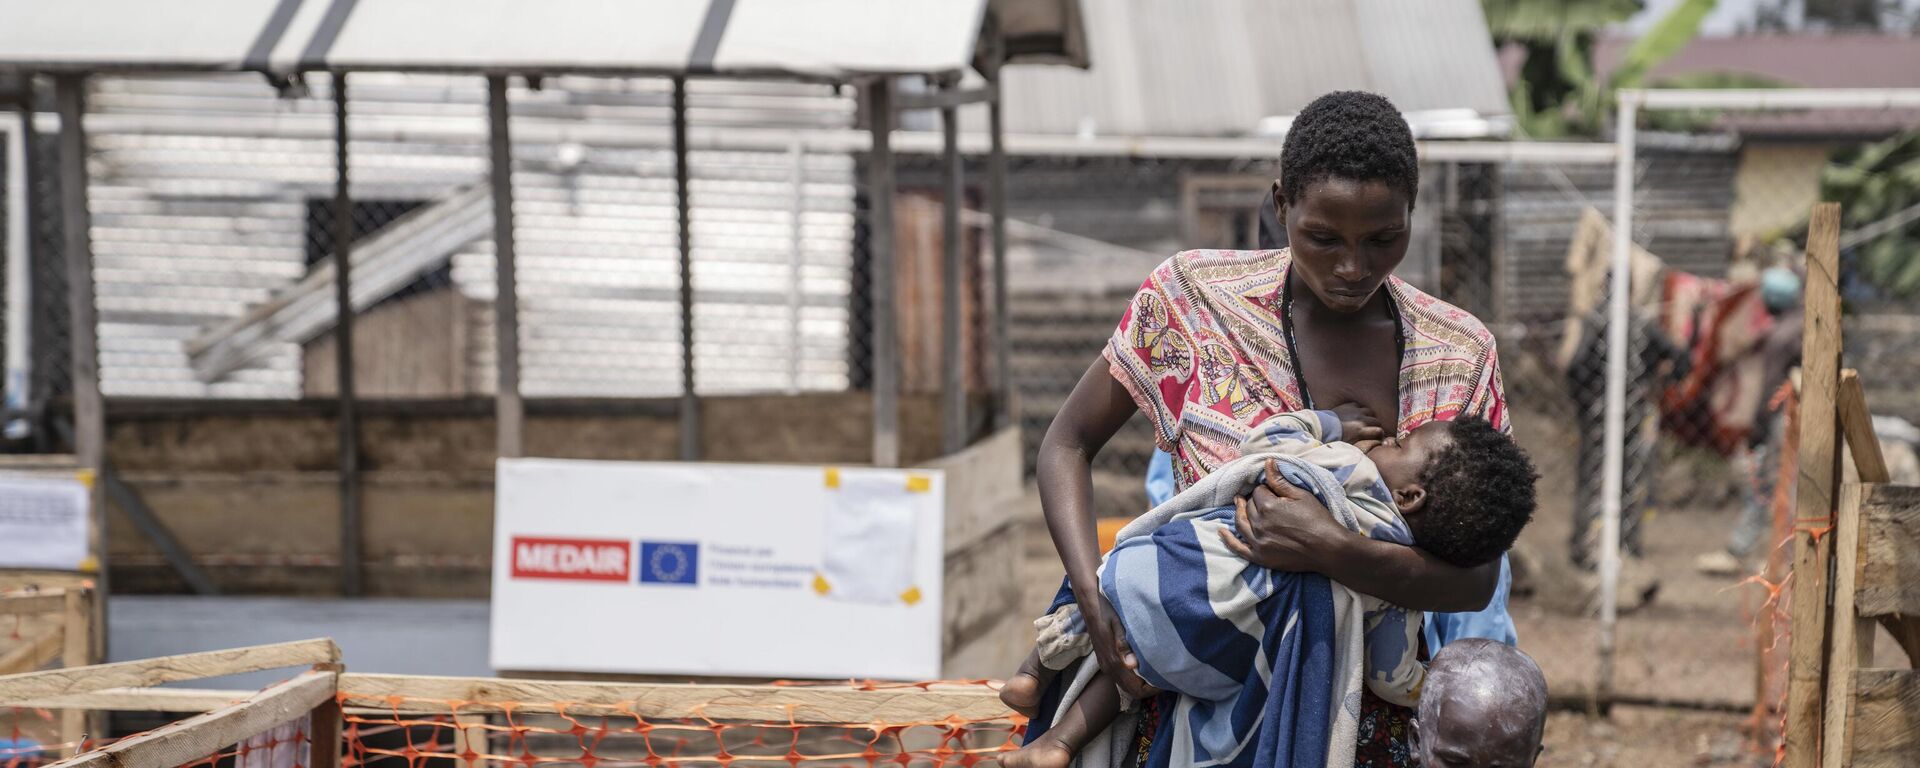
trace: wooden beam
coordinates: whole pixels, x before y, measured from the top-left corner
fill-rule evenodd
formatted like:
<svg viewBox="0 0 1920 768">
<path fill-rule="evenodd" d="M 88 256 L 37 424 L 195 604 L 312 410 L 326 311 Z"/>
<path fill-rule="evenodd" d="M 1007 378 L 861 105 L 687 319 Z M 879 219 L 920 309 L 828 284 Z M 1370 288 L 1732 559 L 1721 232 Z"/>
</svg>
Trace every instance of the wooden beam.
<svg viewBox="0 0 1920 768">
<path fill-rule="evenodd" d="M 1906 670 L 1865 669 L 1854 672 L 1853 683 L 1855 717 L 1852 768 L 1907 768 L 1920 764 L 1920 672 Z M 1827 768 L 1842 768 L 1836 764 Z"/>
<path fill-rule="evenodd" d="M 494 305 L 496 344 L 496 451 L 500 458 L 520 458 L 524 451 L 524 407 L 520 391 L 519 320 L 513 213 L 512 152 L 510 133 L 510 108 L 506 75 L 488 75 L 488 89 L 490 164 L 489 179 L 493 210 L 496 293 Z"/>
<path fill-rule="evenodd" d="M 58 628 L 49 628 L 48 630 L 25 642 L 0 658 L 0 675 L 29 674 L 50 662 L 59 655 L 63 634 Z"/>
<path fill-rule="evenodd" d="M 86 590 L 68 590 L 64 596 L 64 613 L 61 629 L 63 639 L 62 666 L 66 668 L 84 667 L 93 663 L 91 639 L 94 627 L 91 621 L 92 613 Z M 63 757 L 70 757 L 78 752 L 79 746 L 89 731 L 87 712 L 80 710 L 63 710 L 60 715 Z"/>
<path fill-rule="evenodd" d="M 1920 668 L 1920 616 L 1881 616 L 1878 620 L 1887 630 L 1907 655 L 1911 667 Z"/>
<path fill-rule="evenodd" d="M 249 690 L 227 690 L 172 688 L 134 688 L 122 687 L 61 696 L 56 696 L 9 703 L 9 706 L 25 708 L 155 712 L 207 712 L 247 698 L 257 692 Z"/>
<path fill-rule="evenodd" d="M 1836 499 L 1839 454 L 1836 442 L 1836 398 L 1842 337 L 1840 300 L 1837 285 L 1840 206 L 1825 202 L 1813 207 L 1807 244 L 1803 348 L 1794 537 L 1796 543 L 1792 596 L 1793 616 L 1789 664 L 1784 765 L 1788 768 L 1815 768 L 1820 758 L 1830 595 L 1828 573 L 1833 538 L 1827 534 Z"/>
<path fill-rule="evenodd" d="M 20 595 L 0 596 L 0 615 L 31 615 L 58 612 L 64 610 L 66 590 L 56 589 Z"/>
<path fill-rule="evenodd" d="M 814 723 L 865 723 L 877 721 L 935 721 L 955 717 L 966 720 L 984 720 L 1011 716 L 994 691 L 982 687 L 914 688 L 875 690 L 823 687 L 594 683 L 477 678 L 360 674 L 342 674 L 339 687 L 343 705 L 379 708 L 393 707 L 391 696 L 419 702 L 459 703 L 461 713 L 504 711 L 509 704 L 514 712 L 623 713 L 651 719 L 708 718 L 719 720 Z M 404 701 L 399 706 L 404 710 L 418 708 Z"/>
<path fill-rule="evenodd" d="M 54 764 L 58 768 L 169 768 L 199 760 L 295 718 L 333 698 L 336 674 L 329 671 L 311 671 L 266 689 L 244 701 L 164 726 L 160 728 Z"/>
<path fill-rule="evenodd" d="M 1847 483 L 1842 488 L 1834 519 L 1834 573 L 1831 638 L 1826 676 L 1821 765 L 1838 768 L 1847 764 L 1853 722 L 1851 708 L 1854 670 L 1872 663 L 1872 645 L 1875 628 L 1871 619 L 1860 619 L 1855 610 L 1856 585 L 1861 549 L 1860 521 L 1863 491 L 1859 483 Z"/>
<path fill-rule="evenodd" d="M 310 750 L 308 764 L 311 768 L 340 768 L 343 745 L 341 735 L 343 722 L 342 709 L 336 697 L 329 696 L 312 709 L 310 715 Z"/>
<path fill-rule="evenodd" d="M 1841 372 L 1838 404 L 1841 425 L 1861 483 L 1888 483 L 1891 479 L 1878 438 L 1873 429 L 1870 411 L 1867 406 L 1863 389 L 1856 369 L 1847 369 Z"/>
<path fill-rule="evenodd" d="M 1862 546 L 1858 596 L 1858 614 L 1864 617 L 1900 616 L 1911 617 L 1920 616 L 1920 487 L 1881 484 L 1869 487 L 1862 504 Z"/>
<path fill-rule="evenodd" d="M 209 652 L 186 654 L 60 670 L 4 676 L 0 676 L 0 703 L 31 700 L 104 690 L 112 688 L 153 686 L 165 683 L 296 666 L 339 662 L 339 650 L 332 640 L 322 638 Z"/>
<path fill-rule="evenodd" d="M 982 87 L 964 90 L 958 89 L 942 89 L 931 93 L 917 94 L 901 94 L 896 97 L 893 107 L 899 112 L 932 109 L 951 109 L 967 105 L 989 103 L 997 100 L 997 86 L 990 82 Z"/>
</svg>

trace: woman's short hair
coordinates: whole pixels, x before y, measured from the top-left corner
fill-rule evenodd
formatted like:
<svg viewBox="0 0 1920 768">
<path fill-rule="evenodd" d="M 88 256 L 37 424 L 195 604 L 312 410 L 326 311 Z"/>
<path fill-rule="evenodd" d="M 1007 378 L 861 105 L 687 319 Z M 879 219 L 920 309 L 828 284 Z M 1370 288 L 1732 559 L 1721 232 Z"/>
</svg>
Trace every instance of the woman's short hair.
<svg viewBox="0 0 1920 768">
<path fill-rule="evenodd" d="M 1335 91 L 1315 99 L 1292 122 L 1285 137 L 1281 157 L 1281 188 L 1289 204 L 1296 204 L 1307 185 L 1333 177 L 1357 181 L 1380 181 L 1405 194 L 1411 208 L 1417 194 L 1419 172 L 1417 153 L 1410 128 L 1398 109 L 1385 97 L 1364 91 Z"/>
</svg>

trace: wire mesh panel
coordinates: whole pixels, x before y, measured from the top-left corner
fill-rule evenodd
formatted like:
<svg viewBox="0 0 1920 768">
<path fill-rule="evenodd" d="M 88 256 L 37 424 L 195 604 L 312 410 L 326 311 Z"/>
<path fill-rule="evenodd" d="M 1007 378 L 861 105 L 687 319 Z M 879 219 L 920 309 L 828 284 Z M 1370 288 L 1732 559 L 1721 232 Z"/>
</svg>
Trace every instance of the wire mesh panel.
<svg viewBox="0 0 1920 768">
<path fill-rule="evenodd" d="M 1859 369 L 1883 451 L 1916 478 L 1911 462 L 1920 414 L 1912 395 L 1909 351 L 1920 313 L 1919 187 L 1908 176 L 1920 163 L 1920 98 L 1891 91 L 1858 104 L 1815 105 L 1833 95 L 1793 90 L 1747 100 L 1705 92 L 1662 95 L 1640 113 L 1630 314 L 1636 330 L 1629 348 L 1628 447 L 1622 510 L 1623 608 L 1658 587 L 1650 606 L 1622 615 L 1615 689 L 1626 695 L 1660 698 L 1703 698 L 1754 707 L 1753 748 L 1774 755 L 1784 703 L 1789 572 L 1795 528 L 1792 490 L 1797 432 L 1789 372 L 1799 364 L 1808 215 L 1817 202 L 1842 205 L 1840 286 L 1845 304 L 1843 366 Z M 1651 150 L 1724 141 L 1729 172 L 1712 179 L 1690 178 L 1681 197 L 1661 191 Z M 1675 213 L 1690 210 L 1722 232 L 1719 248 L 1700 250 L 1689 237 L 1707 230 L 1677 223 Z"/>
</svg>

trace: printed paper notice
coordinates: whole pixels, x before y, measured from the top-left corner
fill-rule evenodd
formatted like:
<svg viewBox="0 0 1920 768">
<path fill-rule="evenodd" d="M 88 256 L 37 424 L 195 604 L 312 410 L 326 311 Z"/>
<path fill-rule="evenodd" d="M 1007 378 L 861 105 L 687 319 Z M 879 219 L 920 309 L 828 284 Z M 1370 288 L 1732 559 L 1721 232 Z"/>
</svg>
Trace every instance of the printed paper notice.
<svg viewBox="0 0 1920 768">
<path fill-rule="evenodd" d="M 0 474 L 0 568 L 79 570 L 87 557 L 89 489 L 79 480 Z"/>
</svg>

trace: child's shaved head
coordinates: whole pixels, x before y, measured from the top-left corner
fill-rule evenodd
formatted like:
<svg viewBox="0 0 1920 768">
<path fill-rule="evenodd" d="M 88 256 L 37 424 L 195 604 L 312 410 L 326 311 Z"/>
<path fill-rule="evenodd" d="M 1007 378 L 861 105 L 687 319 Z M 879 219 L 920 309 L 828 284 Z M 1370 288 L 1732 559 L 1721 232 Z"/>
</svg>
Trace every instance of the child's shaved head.
<svg viewBox="0 0 1920 768">
<path fill-rule="evenodd" d="M 1449 644 L 1433 659 L 1426 676 L 1413 731 L 1415 752 L 1427 768 L 1474 766 L 1482 768 L 1524 768 L 1533 766 L 1540 752 L 1546 717 L 1547 689 L 1542 671 L 1528 655 L 1508 645 L 1483 639 L 1466 639 Z"/>
</svg>

